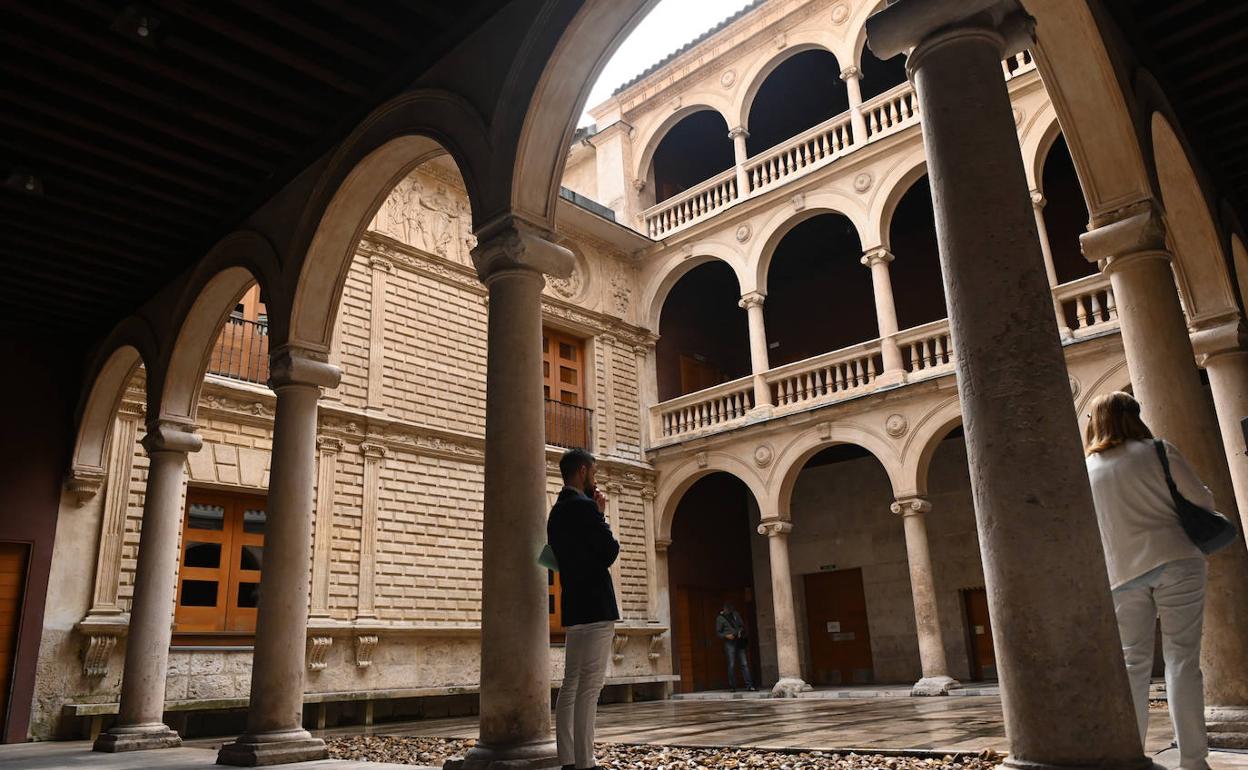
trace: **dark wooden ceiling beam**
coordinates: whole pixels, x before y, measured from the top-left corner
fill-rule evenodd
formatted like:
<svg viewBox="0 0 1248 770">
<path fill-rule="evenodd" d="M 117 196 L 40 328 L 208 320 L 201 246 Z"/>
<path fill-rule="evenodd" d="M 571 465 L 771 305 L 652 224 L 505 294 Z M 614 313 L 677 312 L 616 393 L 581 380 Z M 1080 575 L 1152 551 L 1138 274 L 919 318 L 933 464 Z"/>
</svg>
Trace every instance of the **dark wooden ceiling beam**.
<svg viewBox="0 0 1248 770">
<path fill-rule="evenodd" d="M 1193 39 L 1216 30 L 1219 34 L 1213 35 L 1220 40 L 1224 36 L 1219 33 L 1228 30 L 1240 28 L 1245 17 L 1245 9 L 1240 3 L 1229 3 L 1220 13 L 1202 14 L 1200 18 L 1189 23 L 1171 26 L 1169 33 L 1154 39 L 1153 46 L 1160 52 L 1168 48 L 1189 47 Z"/>
<path fill-rule="evenodd" d="M 384 73 L 388 64 L 369 52 L 347 42 L 341 30 L 329 31 L 317 27 L 279 5 L 265 0 L 248 0 L 243 3 L 234 3 L 235 7 L 245 12 L 267 20 L 299 36 L 308 41 L 341 57 L 354 61 L 357 65 L 377 73 Z"/>
<path fill-rule="evenodd" d="M 380 6 L 365 4 L 356 5 L 342 0 L 311 0 L 311 2 L 332 14 L 340 17 L 346 22 L 364 31 L 393 45 L 402 45 L 405 41 L 404 36 L 400 34 L 398 25 L 370 13 L 367 9 Z"/>
<path fill-rule="evenodd" d="M 21 200 L 21 196 L 0 196 L 0 212 L 16 213 L 5 226 L 14 232 L 24 232 L 35 238 L 46 238 L 49 243 L 64 243 L 83 255 L 109 255 L 124 261 L 113 268 L 133 278 L 144 276 L 152 266 L 163 266 L 172 248 L 186 249 L 186 243 L 173 247 L 160 245 L 122 228 L 98 228 L 86 227 L 62 217 L 49 216 Z M 141 259 L 144 264 L 127 264 Z"/>
</svg>

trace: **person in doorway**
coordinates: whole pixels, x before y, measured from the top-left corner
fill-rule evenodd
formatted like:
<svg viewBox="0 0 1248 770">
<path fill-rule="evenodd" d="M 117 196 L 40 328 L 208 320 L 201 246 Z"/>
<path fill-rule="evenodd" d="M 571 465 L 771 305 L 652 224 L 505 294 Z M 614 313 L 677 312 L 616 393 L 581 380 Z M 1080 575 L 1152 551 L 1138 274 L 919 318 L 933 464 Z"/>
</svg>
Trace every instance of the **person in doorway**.
<svg viewBox="0 0 1248 770">
<path fill-rule="evenodd" d="M 1200 653 L 1206 578 L 1206 558 L 1182 530 L 1151 430 L 1142 422 L 1140 404 L 1128 393 L 1116 392 L 1093 399 L 1086 432 L 1086 461 L 1132 696 L 1142 743 L 1148 727 L 1148 695 L 1154 656 L 1155 623 L 1160 619 L 1169 709 L 1183 770 L 1208 770 Z M 1162 442 L 1177 489 L 1189 501 L 1213 511 L 1214 497 L 1175 446 Z"/>
<path fill-rule="evenodd" d="M 618 556 L 620 547 L 605 518 L 607 499 L 595 486 L 596 463 L 593 455 L 582 449 L 571 449 L 559 461 L 564 486 L 549 515 L 547 527 L 548 540 L 559 567 L 562 587 L 561 600 L 562 619 L 566 630 L 564 676 L 556 702 L 556 734 L 559 760 L 564 770 L 582 770 L 599 767 L 594 760 L 594 728 L 597 704 L 604 682 L 614 634 L 614 625 L 619 615 L 610 568 Z"/>
<path fill-rule="evenodd" d="M 725 601 L 722 609 L 716 618 L 716 634 L 723 641 L 727 662 L 728 681 L 730 690 L 736 691 L 736 668 L 739 661 L 745 686 L 748 691 L 755 691 L 748 663 L 748 630 L 742 617 L 736 610 L 731 602 Z"/>
</svg>

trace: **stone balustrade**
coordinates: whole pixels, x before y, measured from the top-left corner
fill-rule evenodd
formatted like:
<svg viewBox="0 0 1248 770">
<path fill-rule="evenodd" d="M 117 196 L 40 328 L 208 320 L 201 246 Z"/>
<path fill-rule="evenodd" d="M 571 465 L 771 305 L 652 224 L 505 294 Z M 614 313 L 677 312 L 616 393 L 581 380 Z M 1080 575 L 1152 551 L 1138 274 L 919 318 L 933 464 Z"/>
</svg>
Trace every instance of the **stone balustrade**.
<svg viewBox="0 0 1248 770">
<path fill-rule="evenodd" d="M 745 165 L 751 196 L 775 185 L 813 170 L 851 151 L 856 141 L 852 134 L 850 113 L 844 113 L 816 126 L 784 143 L 761 153 Z"/>
<path fill-rule="evenodd" d="M 646 233 L 653 239 L 657 239 L 720 210 L 740 199 L 735 169 L 728 170 L 648 210 L 644 215 Z"/>
<path fill-rule="evenodd" d="M 1002 67 L 1007 80 L 1024 73 L 1035 69 L 1036 65 L 1029 50 L 1024 50 L 1002 61 Z"/>
<path fill-rule="evenodd" d="M 774 368 L 762 375 L 774 406 L 756 411 L 752 375 L 651 406 L 652 448 L 735 427 L 753 418 L 765 419 L 853 398 L 896 384 L 896 379 L 877 380 L 884 373 L 881 340 L 877 339 Z M 1117 330 L 1118 316 L 1108 277 L 1099 273 L 1057 286 L 1052 292 L 1066 314 L 1070 329 L 1068 342 Z M 905 382 L 912 383 L 954 373 L 955 353 L 947 318 L 903 330 L 893 337 L 902 355 Z"/>
<path fill-rule="evenodd" d="M 911 84 L 907 82 L 865 102 L 861 107 L 868 132 L 867 141 L 875 141 L 919 123 L 919 104 Z"/>
<path fill-rule="evenodd" d="M 879 339 L 772 369 L 764 378 L 772 392 L 777 413 L 791 406 L 838 401 L 871 390 L 882 368 Z"/>
</svg>

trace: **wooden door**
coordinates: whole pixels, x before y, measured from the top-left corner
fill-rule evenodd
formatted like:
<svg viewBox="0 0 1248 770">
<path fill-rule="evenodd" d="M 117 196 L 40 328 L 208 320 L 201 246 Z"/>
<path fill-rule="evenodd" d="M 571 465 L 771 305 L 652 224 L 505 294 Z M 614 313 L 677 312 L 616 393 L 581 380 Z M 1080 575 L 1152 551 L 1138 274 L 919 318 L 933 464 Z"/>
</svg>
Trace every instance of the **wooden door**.
<svg viewBox="0 0 1248 770">
<path fill-rule="evenodd" d="M 175 615 L 175 631 L 182 633 L 209 633 L 230 632 L 249 634 L 255 630 L 267 513 L 265 497 L 190 489 L 187 496 L 187 507 L 181 541 L 181 556 Z"/>
<path fill-rule="evenodd" d="M 29 545 L 21 543 L 0 543 L 0 728 L 7 727 L 9 702 L 18 636 L 22 612 Z"/>
<path fill-rule="evenodd" d="M 543 333 L 543 359 L 544 393 L 546 400 L 546 443 L 556 446 L 590 448 L 589 417 L 590 413 L 585 407 L 585 373 L 584 346 L 582 340 L 544 328 Z"/>
<path fill-rule="evenodd" d="M 727 661 L 722 642 L 715 633 L 716 619 L 725 601 L 731 601 L 749 628 L 750 644 L 748 656 L 754 683 L 758 685 L 759 665 L 757 623 L 752 589 L 748 588 L 712 588 L 680 586 L 675 589 L 673 599 L 673 638 L 681 676 L 677 689 L 681 692 L 692 692 L 727 689 Z M 739 669 L 736 681 L 739 687 L 744 687 Z"/>
<path fill-rule="evenodd" d="M 861 569 L 848 569 L 804 575 L 805 599 L 811 658 L 811 684 L 832 685 L 867 683 L 874 681 L 873 663 L 866 605 Z"/>
<path fill-rule="evenodd" d="M 997 680 L 994 648 L 986 592 L 984 588 L 962 590 L 968 640 L 968 649 L 972 679 L 976 681 Z"/>
<path fill-rule="evenodd" d="M 686 354 L 680 354 L 680 363 L 681 394 L 693 393 L 719 384 L 725 381 L 722 371 L 707 362 Z"/>
</svg>

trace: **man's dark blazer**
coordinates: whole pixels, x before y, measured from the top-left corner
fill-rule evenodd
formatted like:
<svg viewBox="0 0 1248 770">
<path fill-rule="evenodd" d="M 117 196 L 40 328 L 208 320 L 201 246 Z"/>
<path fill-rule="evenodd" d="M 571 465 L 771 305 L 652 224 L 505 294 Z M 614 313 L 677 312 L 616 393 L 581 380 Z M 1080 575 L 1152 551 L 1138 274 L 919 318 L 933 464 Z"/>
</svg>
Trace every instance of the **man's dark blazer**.
<svg viewBox="0 0 1248 770">
<path fill-rule="evenodd" d="M 564 627 L 619 619 L 619 613 L 609 568 L 617 558 L 620 547 L 597 504 L 582 492 L 564 487 L 551 511 L 547 525 L 548 540 L 558 563 L 562 590 L 561 599 L 562 621 Z"/>
</svg>

